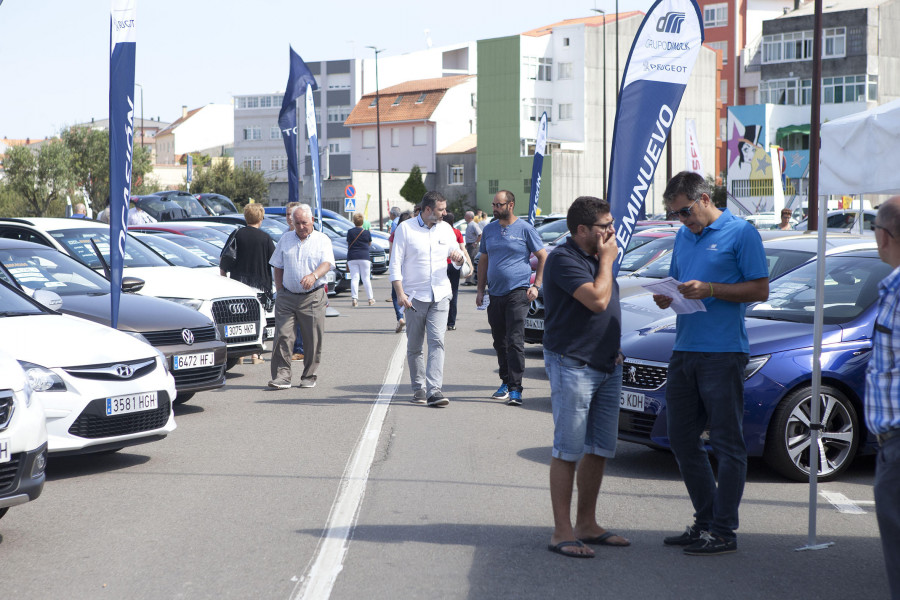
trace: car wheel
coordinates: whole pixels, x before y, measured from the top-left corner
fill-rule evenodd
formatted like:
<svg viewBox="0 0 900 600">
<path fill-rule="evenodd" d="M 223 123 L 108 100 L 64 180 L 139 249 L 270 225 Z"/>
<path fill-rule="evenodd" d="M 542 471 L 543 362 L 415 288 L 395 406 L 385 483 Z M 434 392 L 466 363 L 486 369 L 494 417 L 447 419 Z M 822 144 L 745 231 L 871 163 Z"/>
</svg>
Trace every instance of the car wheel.
<svg viewBox="0 0 900 600">
<path fill-rule="evenodd" d="M 798 481 L 809 481 L 810 412 L 812 388 L 806 387 L 794 392 L 784 399 L 775 410 L 769 427 L 764 455 L 765 460 L 774 470 L 791 479 Z M 856 410 L 845 394 L 832 386 L 822 386 L 820 392 L 820 415 L 822 426 L 818 439 L 819 453 L 818 481 L 831 481 L 847 469 L 855 456 L 859 444 L 860 428 Z"/>
<path fill-rule="evenodd" d="M 229 371 L 241 361 L 241 357 L 234 357 L 232 358 L 228 358 L 226 364 L 226 371 Z"/>
<path fill-rule="evenodd" d="M 196 393 L 178 393 L 172 404 L 182 404 L 186 402 L 192 398 Z"/>
</svg>

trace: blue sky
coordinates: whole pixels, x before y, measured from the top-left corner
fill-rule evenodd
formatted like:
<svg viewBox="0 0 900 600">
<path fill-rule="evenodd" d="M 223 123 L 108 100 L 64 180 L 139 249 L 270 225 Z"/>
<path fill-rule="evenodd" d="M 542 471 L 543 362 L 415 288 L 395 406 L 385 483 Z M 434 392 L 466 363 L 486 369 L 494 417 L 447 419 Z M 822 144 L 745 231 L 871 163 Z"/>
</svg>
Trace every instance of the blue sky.
<svg viewBox="0 0 900 600">
<path fill-rule="evenodd" d="M 426 28 L 434 46 L 509 35 L 565 19 L 590 16 L 592 7 L 615 11 L 615 0 L 456 0 L 449 2 L 430 0 L 347 1 L 333 0 L 137 0 L 138 31 L 136 81 L 144 87 L 144 117 L 173 121 L 181 115 L 181 105 L 195 108 L 211 102 L 229 103 L 232 95 L 282 90 L 287 79 L 289 43 L 308 61 L 371 57 L 370 44 L 385 49 L 383 57 L 425 48 Z M 66 125 L 107 116 L 110 0 L 2 0 L 0 7 L 0 138 L 39 138 L 55 135 Z M 619 0 L 619 11 L 650 9 L 652 0 Z"/>
</svg>

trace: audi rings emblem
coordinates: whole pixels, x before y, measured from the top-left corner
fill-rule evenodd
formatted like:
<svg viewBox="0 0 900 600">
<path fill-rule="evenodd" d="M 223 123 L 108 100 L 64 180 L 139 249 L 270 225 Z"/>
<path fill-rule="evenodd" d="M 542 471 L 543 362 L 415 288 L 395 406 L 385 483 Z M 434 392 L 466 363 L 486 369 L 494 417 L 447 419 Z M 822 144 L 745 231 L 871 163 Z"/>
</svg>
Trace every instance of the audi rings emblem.
<svg viewBox="0 0 900 600">
<path fill-rule="evenodd" d="M 246 314 L 248 311 L 248 307 L 244 303 L 236 302 L 237 303 L 232 303 L 228 305 L 231 313 L 237 315 L 242 314 Z"/>
<path fill-rule="evenodd" d="M 181 333 L 182 338 L 187 345 L 192 345 L 195 340 L 193 332 L 189 329 L 183 329 Z"/>
<path fill-rule="evenodd" d="M 124 364 L 117 364 L 115 367 L 117 376 L 123 379 L 131 378 L 134 372 L 132 367 L 128 365 Z"/>
</svg>

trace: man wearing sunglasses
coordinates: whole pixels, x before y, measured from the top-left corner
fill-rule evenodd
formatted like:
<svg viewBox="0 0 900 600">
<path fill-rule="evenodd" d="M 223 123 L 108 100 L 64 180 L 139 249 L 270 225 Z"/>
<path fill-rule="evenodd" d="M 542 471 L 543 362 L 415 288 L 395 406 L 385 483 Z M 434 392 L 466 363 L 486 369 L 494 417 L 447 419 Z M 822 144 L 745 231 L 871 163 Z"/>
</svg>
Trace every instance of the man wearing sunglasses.
<svg viewBox="0 0 900 600">
<path fill-rule="evenodd" d="M 487 310 L 489 323 L 498 360 L 501 385 L 492 395 L 492 399 L 505 400 L 507 405 L 518 406 L 522 403 L 522 380 L 525 366 L 524 345 L 525 320 L 530 303 L 537 298 L 543 275 L 543 268 L 547 253 L 539 236 L 532 225 L 514 215 L 515 198 L 512 192 L 502 189 L 494 197 L 492 205 L 495 221 L 485 226 L 481 236 L 477 283 L 476 306 L 482 306 L 486 283 L 489 287 L 490 301 Z M 534 284 L 531 283 L 530 256 L 533 252 L 537 261 Z"/>
<path fill-rule="evenodd" d="M 678 289 L 685 298 L 702 300 L 706 310 L 677 316 L 675 343 L 669 365 L 666 384 L 667 424 L 670 442 L 694 508 L 694 522 L 683 534 L 664 538 L 665 545 L 682 546 L 688 555 L 715 555 L 736 552 L 737 546 L 738 510 L 745 482 L 747 461 L 742 429 L 743 407 L 743 372 L 749 358 L 749 343 L 744 321 L 746 303 L 767 300 L 769 291 L 767 262 L 759 233 L 749 222 L 715 206 L 710 197 L 710 187 L 701 175 L 685 171 L 673 176 L 663 194 L 669 216 L 678 218 L 684 226 L 677 233 L 669 275 L 682 283 Z M 701 436 L 706 429 L 718 462 L 717 479 L 714 474 Z M 655 303 L 663 310 L 671 305 L 672 297 L 654 294 Z"/>
</svg>

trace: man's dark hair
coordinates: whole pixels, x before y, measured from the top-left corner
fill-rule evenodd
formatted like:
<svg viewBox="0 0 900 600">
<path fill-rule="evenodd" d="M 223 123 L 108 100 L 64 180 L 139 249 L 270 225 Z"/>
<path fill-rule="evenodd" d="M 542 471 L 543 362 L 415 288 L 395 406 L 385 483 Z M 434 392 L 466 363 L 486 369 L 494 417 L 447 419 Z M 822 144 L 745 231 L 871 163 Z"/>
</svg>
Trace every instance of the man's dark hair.
<svg viewBox="0 0 900 600">
<path fill-rule="evenodd" d="M 608 201 L 594 197 L 586 196 L 581 196 L 576 199 L 569 208 L 566 219 L 568 229 L 574 235 L 577 231 L 578 225 L 583 225 L 590 228 L 596 223 L 598 215 L 607 214 L 611 211 Z"/>
<path fill-rule="evenodd" d="M 515 204 L 515 197 L 513 193 L 511 191 L 507 190 L 500 190 L 499 194 L 500 193 L 503 193 L 505 198 L 506 202 Z"/>
<path fill-rule="evenodd" d="M 401 213 L 399 217 L 398 218 L 398 224 L 404 222 L 404 221 L 409 219 L 413 216 L 411 212 L 410 211 L 406 211 L 402 213 Z"/>
<path fill-rule="evenodd" d="M 682 171 L 673 176 L 667 185 L 663 197 L 666 206 L 670 204 L 680 195 L 685 195 L 691 203 L 699 199 L 703 193 L 711 198 L 711 191 L 709 185 L 704 177 L 696 173 L 688 171 Z"/>
<path fill-rule="evenodd" d="M 446 202 L 446 198 L 438 192 L 434 191 L 429 191 L 424 195 L 420 204 L 420 208 L 423 212 L 427 208 L 434 209 L 437 202 Z"/>
<path fill-rule="evenodd" d="M 454 226 L 453 225 L 455 221 L 455 217 L 454 213 L 450 212 L 448 212 L 443 216 L 443 220 L 452 226 Z"/>
</svg>

